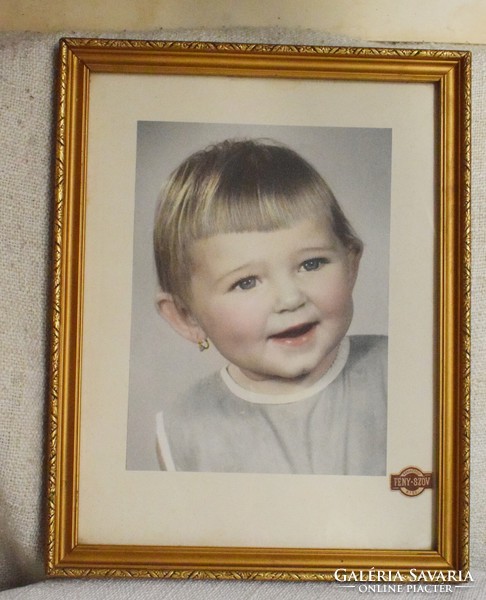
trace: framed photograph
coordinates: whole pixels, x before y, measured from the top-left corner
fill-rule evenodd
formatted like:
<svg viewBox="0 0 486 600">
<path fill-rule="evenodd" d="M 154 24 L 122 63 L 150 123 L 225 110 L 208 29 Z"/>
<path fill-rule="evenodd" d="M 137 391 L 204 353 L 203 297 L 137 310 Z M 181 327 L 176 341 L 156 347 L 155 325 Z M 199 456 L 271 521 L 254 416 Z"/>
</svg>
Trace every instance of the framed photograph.
<svg viewBox="0 0 486 600">
<path fill-rule="evenodd" d="M 49 447 L 47 572 L 56 577 L 104 576 L 359 581 L 381 573 L 380 581 L 457 578 L 468 572 L 470 268 L 470 56 L 468 52 L 64 38 L 60 44 L 55 197 Z"/>
</svg>

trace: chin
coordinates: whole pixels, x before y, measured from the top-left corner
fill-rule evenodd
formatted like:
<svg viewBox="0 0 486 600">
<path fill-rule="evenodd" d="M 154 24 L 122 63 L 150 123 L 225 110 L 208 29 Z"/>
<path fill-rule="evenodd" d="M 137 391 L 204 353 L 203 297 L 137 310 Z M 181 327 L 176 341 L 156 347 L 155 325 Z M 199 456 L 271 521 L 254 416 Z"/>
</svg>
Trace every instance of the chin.
<svg viewBox="0 0 486 600">
<path fill-rule="evenodd" d="M 305 378 L 311 374 L 313 369 L 309 368 L 302 368 L 291 372 L 287 372 L 280 375 L 276 375 L 275 378 L 291 381 L 299 381 Z"/>
</svg>

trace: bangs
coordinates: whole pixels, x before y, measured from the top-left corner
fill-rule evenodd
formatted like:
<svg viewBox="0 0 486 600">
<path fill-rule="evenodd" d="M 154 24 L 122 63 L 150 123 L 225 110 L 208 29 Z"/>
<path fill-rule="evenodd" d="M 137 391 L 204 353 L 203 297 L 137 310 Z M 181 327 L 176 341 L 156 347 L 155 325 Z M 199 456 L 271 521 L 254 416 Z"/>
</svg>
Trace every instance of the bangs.
<svg viewBox="0 0 486 600">
<path fill-rule="evenodd" d="M 332 192 L 319 174 L 295 152 L 285 147 L 249 141 L 229 144 L 225 152 L 224 143 L 218 147 L 219 151 L 212 155 L 211 150 L 207 151 L 206 160 L 213 159 L 209 169 L 204 170 L 197 182 L 197 192 L 193 198 L 187 198 L 187 209 L 191 204 L 190 237 L 195 240 L 221 233 L 256 231 L 268 231 L 290 226 L 304 218 L 316 218 L 323 215 L 330 217 L 330 207 L 335 201 Z"/>
<path fill-rule="evenodd" d="M 270 192 L 235 195 L 234 190 L 229 195 L 219 194 L 212 197 L 208 203 L 197 205 L 192 213 L 193 217 L 188 233 L 189 242 L 223 233 L 239 233 L 253 231 L 269 231 L 290 227 L 300 220 L 309 218 L 314 219 L 331 216 L 328 205 L 307 190 L 301 191 L 298 197 L 291 190 L 287 194 Z"/>
</svg>

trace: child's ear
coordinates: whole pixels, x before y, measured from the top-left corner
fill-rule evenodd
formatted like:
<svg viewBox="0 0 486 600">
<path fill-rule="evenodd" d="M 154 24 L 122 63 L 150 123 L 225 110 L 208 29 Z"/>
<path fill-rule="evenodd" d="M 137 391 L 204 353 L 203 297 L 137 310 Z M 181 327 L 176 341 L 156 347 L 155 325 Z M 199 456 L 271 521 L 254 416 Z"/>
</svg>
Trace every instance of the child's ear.
<svg viewBox="0 0 486 600">
<path fill-rule="evenodd" d="M 359 269 L 360 262 L 364 248 L 360 247 L 352 247 L 348 249 L 348 258 L 350 281 L 351 287 L 353 288 L 355 284 L 357 277 Z"/>
<path fill-rule="evenodd" d="M 157 305 L 160 315 L 170 324 L 173 329 L 183 337 L 191 342 L 196 343 L 206 338 L 206 335 L 190 312 L 179 304 L 170 293 L 159 292 L 157 296 Z"/>
</svg>

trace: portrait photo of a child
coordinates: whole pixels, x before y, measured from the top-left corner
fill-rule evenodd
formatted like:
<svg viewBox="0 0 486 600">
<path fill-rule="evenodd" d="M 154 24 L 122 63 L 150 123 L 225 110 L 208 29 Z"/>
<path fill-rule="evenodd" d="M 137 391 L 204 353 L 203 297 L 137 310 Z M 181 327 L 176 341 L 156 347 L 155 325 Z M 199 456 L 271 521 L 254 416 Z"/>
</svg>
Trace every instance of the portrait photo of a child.
<svg viewBox="0 0 486 600">
<path fill-rule="evenodd" d="M 127 470 L 377 476 L 386 475 L 388 286 L 391 161 L 391 130 L 381 129 L 267 126 L 183 123 L 140 122 L 138 132 L 127 458 Z"/>
</svg>

